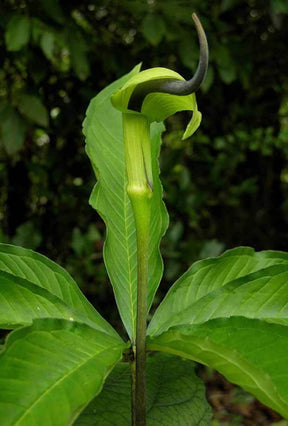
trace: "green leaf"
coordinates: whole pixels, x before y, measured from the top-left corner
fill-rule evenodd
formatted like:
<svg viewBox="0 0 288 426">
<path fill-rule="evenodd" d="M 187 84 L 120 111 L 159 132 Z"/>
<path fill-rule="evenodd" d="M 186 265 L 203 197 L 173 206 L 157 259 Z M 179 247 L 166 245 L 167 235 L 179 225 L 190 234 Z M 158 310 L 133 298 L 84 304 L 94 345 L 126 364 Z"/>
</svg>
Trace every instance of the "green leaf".
<svg viewBox="0 0 288 426">
<path fill-rule="evenodd" d="M 35 223 L 31 220 L 28 221 L 23 223 L 17 227 L 15 235 L 11 240 L 12 244 L 18 246 L 23 246 L 27 248 L 35 250 L 40 245 L 42 240 L 42 236 L 39 230 L 39 229 L 36 228 Z"/>
<path fill-rule="evenodd" d="M 147 340 L 147 350 L 163 351 L 185 357 L 215 368 L 229 380 L 255 395 L 260 401 L 280 413 L 283 417 L 288 418 L 288 365 L 287 361 L 288 345 L 288 327 L 257 320 L 247 319 L 240 316 L 228 319 L 216 319 L 200 325 L 179 326 L 173 328 L 159 336 Z"/>
<path fill-rule="evenodd" d="M 205 79 L 201 85 L 201 90 L 205 93 L 207 93 L 210 89 L 214 81 L 214 71 L 212 67 L 213 66 L 210 66 L 207 71 L 207 75 L 206 75 Z"/>
<path fill-rule="evenodd" d="M 71 276 L 61 267 L 45 257 L 31 250 L 5 244 L 0 244 L 0 270 L 8 273 L 16 277 L 23 278 L 33 284 L 48 291 L 51 296 L 55 296 L 62 301 L 70 308 L 82 314 L 95 324 L 99 328 L 104 332 L 118 336 L 113 328 L 109 325 L 93 307 L 84 296 Z M 37 303 L 34 308 L 37 315 Z M 15 319 L 19 313 L 15 311 Z M 4 309 L 2 304 L 0 311 Z M 0 296 L 2 293 L 0 286 Z M 37 293 L 36 290 L 32 290 Z"/>
<path fill-rule="evenodd" d="M 190 69 L 194 72 L 197 66 L 198 58 L 198 49 L 196 39 L 191 39 L 191 31 L 189 28 L 189 32 L 185 32 L 181 38 L 180 37 L 178 50 L 181 60 L 181 61 L 186 67 Z"/>
<path fill-rule="evenodd" d="M 288 268 L 286 264 L 281 266 L 273 266 L 243 277 L 229 283 L 215 291 L 211 292 L 186 308 L 180 313 L 175 316 L 171 316 L 169 320 L 169 327 L 182 324 L 195 324 L 202 323 L 211 319 L 238 316 L 267 320 L 270 322 L 279 323 L 288 325 Z"/>
<path fill-rule="evenodd" d="M 0 329 L 13 329 L 25 325 L 30 325 L 35 318 L 58 318 L 86 323 L 93 327 L 98 328 L 96 323 L 89 320 L 86 316 L 71 308 L 60 299 L 53 295 L 48 291 L 34 284 L 27 280 L 15 276 L 6 272 L 0 271 Z"/>
<path fill-rule="evenodd" d="M 49 118 L 48 113 L 46 108 L 39 97 L 33 95 L 23 94 L 25 93 L 17 95 L 17 105 L 20 112 L 26 117 L 33 122 L 43 127 L 47 127 L 49 123 Z"/>
<path fill-rule="evenodd" d="M 5 35 L 6 46 L 8 51 L 18 51 L 28 43 L 30 36 L 30 21 L 28 17 L 24 15 L 13 15 L 8 24 L 7 29 Z"/>
<path fill-rule="evenodd" d="M 182 139 L 186 139 L 196 131 L 200 124 L 202 115 L 198 110 L 196 100 L 195 94 L 184 96 L 180 96 L 163 93 L 156 93 L 152 92 L 146 96 L 142 104 L 141 113 L 145 115 L 150 122 L 160 122 L 179 111 L 193 111 L 192 119 L 190 121 L 183 135 Z M 184 80 L 182 76 L 171 70 L 159 67 L 146 70 L 133 75 L 116 93 L 114 93 L 111 99 L 113 106 L 123 112 L 127 111 L 130 98 L 135 88 L 145 83 L 156 80 L 171 79 Z"/>
<path fill-rule="evenodd" d="M 117 339 L 94 329 L 86 325 L 63 320 L 47 320 L 36 320 L 32 326 L 16 330 L 8 336 L 4 350 L 0 353 L 0 424 L 26 426 L 44 424 L 64 426 L 71 424 L 74 420 L 90 401 L 94 397 L 101 391 L 104 381 L 116 362 L 120 361 L 125 344 Z"/>
<path fill-rule="evenodd" d="M 165 425 L 174 426 L 206 426 L 211 423 L 211 410 L 205 398 L 205 389 L 201 380 L 195 375 L 193 363 L 175 357 L 162 354 L 158 354 L 147 359 L 147 426 Z M 106 426 L 110 425 L 125 426 L 129 425 L 131 421 L 131 382 L 129 364 L 122 363 L 117 365 L 107 380 L 100 395 L 92 401 L 75 422 L 76 426 L 90 426 L 97 425 Z"/>
<path fill-rule="evenodd" d="M 69 34 L 68 39 L 69 46 L 70 50 L 72 66 L 78 78 L 83 81 L 90 75 L 90 66 L 87 54 L 87 45 L 85 41 L 81 35 L 77 30 L 75 30 Z"/>
<path fill-rule="evenodd" d="M 56 39 L 56 35 L 53 32 L 49 31 L 45 31 L 41 37 L 40 44 L 42 50 L 46 57 L 51 61 L 55 60 L 54 59 L 54 51 Z"/>
<path fill-rule="evenodd" d="M 165 24 L 162 18 L 152 13 L 148 13 L 150 14 L 146 15 L 142 23 L 142 31 L 145 37 L 151 44 L 156 45 L 161 41 L 165 33 Z"/>
<path fill-rule="evenodd" d="M 10 105 L 6 105 L 0 110 L 0 114 L 1 124 L 0 122 L 1 130 L 1 138 L 4 145 L 6 151 L 9 155 L 13 155 L 19 151 L 22 147 L 24 143 L 25 139 L 26 131 L 26 127 L 25 123 L 16 110 Z"/>
<path fill-rule="evenodd" d="M 233 61 L 231 56 L 231 52 L 229 50 L 226 46 L 221 44 L 217 44 L 215 47 L 215 53 L 214 51 L 216 61 L 218 66 L 218 71 L 222 80 L 227 84 L 229 84 L 235 80 L 236 78 L 236 67 Z"/>
<path fill-rule="evenodd" d="M 104 258 L 106 266 L 114 291 L 119 311 L 130 338 L 135 338 L 136 312 L 136 298 L 137 276 L 136 242 L 135 227 L 131 204 L 126 191 L 127 181 L 124 159 L 124 153 L 122 129 L 122 114 L 111 106 L 110 96 L 127 81 L 132 74 L 138 71 L 137 67 L 132 73 L 113 83 L 92 100 L 87 112 L 87 117 L 84 123 L 84 133 L 86 137 L 87 152 L 92 163 L 98 182 L 93 191 L 90 200 L 91 205 L 97 210 L 105 222 L 107 229 L 107 234 L 104 249 Z M 150 306 L 162 275 L 163 267 L 159 249 L 160 240 L 167 227 L 168 217 L 162 199 L 162 189 L 159 178 L 159 168 L 157 159 L 159 154 L 161 140 L 160 136 L 164 125 L 154 124 L 151 131 L 152 137 L 152 159 L 154 187 L 152 202 L 152 209 L 153 213 L 150 228 L 148 293 L 148 306 Z"/>
<path fill-rule="evenodd" d="M 151 335 L 156 335 L 178 324 L 196 323 L 205 321 L 213 316 L 245 315 L 254 317 L 258 315 L 266 317 L 279 318 L 287 316 L 283 304 L 283 295 L 281 287 L 286 278 L 285 270 L 288 271 L 288 253 L 269 251 L 255 252 L 252 248 L 242 247 L 229 250 L 219 257 L 202 260 L 193 264 L 191 268 L 174 284 L 155 313 L 147 331 Z M 263 268 L 267 268 L 258 275 L 249 276 L 248 274 L 259 271 Z M 274 265 L 284 265 L 284 268 L 273 269 L 268 267 Z M 253 292 L 249 299 L 249 291 Z M 275 291 L 279 292 L 273 297 Z"/>
</svg>

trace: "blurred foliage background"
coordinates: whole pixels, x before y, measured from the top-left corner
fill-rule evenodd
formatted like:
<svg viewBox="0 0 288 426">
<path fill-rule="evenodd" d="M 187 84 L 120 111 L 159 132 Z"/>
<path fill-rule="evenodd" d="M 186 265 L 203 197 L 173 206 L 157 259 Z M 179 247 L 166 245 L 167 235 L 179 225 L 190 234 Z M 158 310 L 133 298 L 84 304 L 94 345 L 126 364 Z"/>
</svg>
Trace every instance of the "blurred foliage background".
<svg viewBox="0 0 288 426">
<path fill-rule="evenodd" d="M 181 142 L 181 136 L 188 117 L 181 113 L 168 120 L 160 159 L 165 200 L 170 216 L 170 226 L 162 244 L 165 266 L 164 279 L 156 300 L 156 304 L 176 278 L 195 260 L 219 254 L 225 249 L 240 245 L 249 245 L 259 249 L 288 250 L 288 4 L 287 0 L 102 0 L 2 0 L 0 4 L 0 187 L 0 240 L 38 250 L 66 267 L 100 312 L 118 328 L 119 321 L 102 258 L 105 229 L 96 212 L 89 207 L 88 201 L 95 179 L 85 152 L 81 126 L 89 100 L 108 84 L 142 61 L 144 68 L 162 66 L 174 69 L 187 78 L 196 70 L 199 52 L 197 37 L 190 14 L 197 11 L 206 31 L 210 48 L 210 67 L 204 84 L 197 97 L 203 120 L 201 127 L 189 141 Z"/>
</svg>

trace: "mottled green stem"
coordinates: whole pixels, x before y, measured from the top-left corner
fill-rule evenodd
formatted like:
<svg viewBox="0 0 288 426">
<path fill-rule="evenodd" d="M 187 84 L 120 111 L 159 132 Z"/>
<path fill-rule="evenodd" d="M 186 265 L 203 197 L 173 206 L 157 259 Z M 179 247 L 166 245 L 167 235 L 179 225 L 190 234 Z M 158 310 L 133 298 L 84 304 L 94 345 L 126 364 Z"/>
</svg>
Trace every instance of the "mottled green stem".
<svg viewBox="0 0 288 426">
<path fill-rule="evenodd" d="M 149 244 L 149 232 L 151 209 L 151 203 L 153 183 L 152 176 L 151 158 L 150 135 L 149 124 L 145 117 L 137 113 L 125 113 L 123 116 L 123 128 L 125 148 L 125 157 L 128 180 L 127 192 L 131 202 L 135 221 L 137 245 L 137 304 L 135 357 L 136 361 L 135 378 L 135 386 L 132 387 L 132 424 L 136 426 L 146 426 L 146 336 L 147 302 L 148 266 Z M 130 372 L 133 374 L 133 367 Z M 132 376 L 132 384 L 134 383 Z"/>
<path fill-rule="evenodd" d="M 131 381 L 131 422 L 132 426 L 136 426 L 136 420 L 135 416 L 136 406 L 135 398 L 136 394 L 136 364 L 135 355 L 136 349 L 134 345 L 133 345 L 130 356 L 130 361 Z"/>
</svg>

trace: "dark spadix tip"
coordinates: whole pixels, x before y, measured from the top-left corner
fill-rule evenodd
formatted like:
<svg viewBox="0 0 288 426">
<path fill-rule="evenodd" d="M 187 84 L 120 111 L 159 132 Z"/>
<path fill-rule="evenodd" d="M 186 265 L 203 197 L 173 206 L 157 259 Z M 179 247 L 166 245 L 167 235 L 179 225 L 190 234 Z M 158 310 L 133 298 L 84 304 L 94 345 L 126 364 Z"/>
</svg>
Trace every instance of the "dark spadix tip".
<svg viewBox="0 0 288 426">
<path fill-rule="evenodd" d="M 173 79 L 160 79 L 143 83 L 138 85 L 133 92 L 130 98 L 128 109 L 131 109 L 140 111 L 142 103 L 146 95 L 154 92 L 165 93 L 182 96 L 192 94 L 198 90 L 205 77 L 208 68 L 209 56 L 209 52 L 207 40 L 205 32 L 199 19 L 195 13 L 193 13 L 192 18 L 195 24 L 198 36 L 200 48 L 200 56 L 197 69 L 193 77 L 189 81 L 182 80 L 184 81 Z"/>
</svg>

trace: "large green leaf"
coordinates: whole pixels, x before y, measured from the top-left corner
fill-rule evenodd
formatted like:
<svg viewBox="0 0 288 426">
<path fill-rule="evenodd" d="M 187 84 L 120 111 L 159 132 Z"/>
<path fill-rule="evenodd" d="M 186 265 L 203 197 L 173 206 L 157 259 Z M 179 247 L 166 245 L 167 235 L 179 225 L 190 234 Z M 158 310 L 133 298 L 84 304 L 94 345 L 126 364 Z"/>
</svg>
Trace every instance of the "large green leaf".
<svg viewBox="0 0 288 426">
<path fill-rule="evenodd" d="M 238 316 L 259 319 L 264 319 L 270 322 L 279 323 L 288 325 L 288 265 L 276 265 L 248 275 L 233 281 L 218 289 L 209 293 L 176 315 L 171 316 L 164 328 L 183 324 L 193 324 L 202 323 L 215 318 Z"/>
<path fill-rule="evenodd" d="M 174 327 L 161 335 L 148 339 L 147 349 L 171 353 L 197 361 L 215 368 L 229 380 L 255 395 L 260 401 L 277 411 L 288 419 L 288 327 L 257 320 L 235 317 L 228 319 L 218 319 L 209 321 L 205 324 Z"/>
<path fill-rule="evenodd" d="M 60 299 L 43 288 L 32 283 L 22 278 L 17 277 L 6 272 L 0 271 L 0 328 L 10 330 L 25 325 L 30 325 L 35 318 L 55 318 L 80 321 L 103 331 L 102 326 L 93 321 L 89 320 L 86 316 L 68 306 Z"/>
<path fill-rule="evenodd" d="M 162 354 L 147 359 L 147 426 L 161 425 L 178 426 L 206 426 L 211 423 L 211 410 L 205 398 L 205 387 L 199 378 L 195 375 L 193 363 L 175 357 Z M 131 421 L 131 383 L 129 363 L 122 363 L 117 365 L 107 380 L 100 395 L 94 399 L 76 421 L 75 425 L 80 426 L 108 426 L 112 425 L 125 426 L 129 425 Z"/>
<path fill-rule="evenodd" d="M 72 423 L 76 416 L 81 412 L 94 396 L 100 392 L 105 379 L 115 364 L 120 360 L 125 344 L 117 339 L 83 324 L 70 321 L 42 319 L 36 320 L 32 326 L 15 331 L 9 335 L 5 347 L 0 354 L 0 424 L 5 426 L 14 425 L 24 426 L 49 425 L 65 426 Z"/>
<path fill-rule="evenodd" d="M 57 306 L 62 306 L 67 314 L 71 310 L 78 311 L 77 318 L 81 315 L 87 318 L 94 323 L 96 327 L 110 334 L 117 335 L 114 330 L 101 316 L 93 307 L 84 296 L 71 276 L 61 267 L 45 257 L 31 250 L 5 244 L 0 244 L 0 270 L 11 274 L 8 287 L 7 280 L 5 285 L 6 297 L 12 298 L 14 294 L 21 292 L 22 298 L 26 295 L 31 302 L 27 305 L 27 303 L 20 308 L 19 299 L 13 301 L 13 307 L 17 305 L 20 311 L 16 311 L 11 308 L 9 317 L 8 314 L 8 307 L 4 294 L 3 273 L 0 278 L 0 309 L 3 326 L 9 322 L 10 326 L 23 323 L 17 323 L 18 319 L 23 318 L 23 313 L 26 309 L 27 315 L 27 320 L 31 321 L 31 318 L 42 316 L 45 312 L 42 308 L 38 309 L 40 300 L 48 310 L 47 312 L 55 313 L 56 307 L 52 309 L 51 304 L 56 303 Z M 12 276 L 19 277 L 25 280 L 11 280 Z M 33 299 L 36 304 L 35 307 L 32 303 Z M 7 313 L 7 317 L 5 319 L 5 312 Z M 12 317 L 14 311 L 14 321 Z M 35 289 L 38 285 L 39 290 Z M 42 287 L 45 291 L 41 292 Z"/>
<path fill-rule="evenodd" d="M 126 82 L 131 75 L 136 73 L 140 67 L 136 67 L 130 74 L 115 82 L 105 89 L 92 100 L 87 112 L 87 117 L 84 123 L 84 129 L 87 145 L 87 152 L 94 168 L 98 181 L 92 193 L 90 200 L 91 205 L 97 210 L 105 222 L 107 229 L 107 233 L 104 251 L 104 258 L 106 266 L 114 291 L 119 311 L 130 338 L 135 338 L 136 306 L 137 267 L 135 225 L 130 201 L 126 192 L 127 180 L 125 165 L 122 130 L 122 116 L 120 112 L 111 106 L 110 96 Z M 152 158 L 154 190 L 153 189 L 152 209 L 153 213 L 150 228 L 149 256 L 148 305 L 150 306 L 162 275 L 163 266 L 159 250 L 160 240 L 167 227 L 168 220 L 167 215 L 162 199 L 162 189 L 159 178 L 159 168 L 157 159 L 160 147 L 160 136 L 164 126 L 160 124 L 154 124 L 151 129 L 152 139 Z"/>
<path fill-rule="evenodd" d="M 174 284 L 157 310 L 149 326 L 148 333 L 152 335 L 156 335 L 178 324 L 198 323 L 214 317 L 224 317 L 232 315 L 242 315 L 256 318 L 287 319 L 287 309 L 284 304 L 288 302 L 287 292 L 288 254 L 283 252 L 269 251 L 255 252 L 252 248 L 240 247 L 226 252 L 218 257 L 197 262 Z M 275 265 L 282 265 L 282 267 L 272 269 L 266 268 Z M 248 275 L 259 270 L 259 275 Z M 264 268 L 268 269 L 260 272 Z"/>
</svg>

